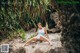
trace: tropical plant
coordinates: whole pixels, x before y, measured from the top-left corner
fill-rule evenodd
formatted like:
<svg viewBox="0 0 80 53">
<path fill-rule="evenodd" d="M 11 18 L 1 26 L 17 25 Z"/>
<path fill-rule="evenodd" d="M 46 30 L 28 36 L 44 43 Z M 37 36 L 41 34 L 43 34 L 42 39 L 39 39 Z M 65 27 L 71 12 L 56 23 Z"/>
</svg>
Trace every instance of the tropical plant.
<svg viewBox="0 0 80 53">
<path fill-rule="evenodd" d="M 1 0 L 0 3 L 0 40 L 7 37 L 9 38 L 14 36 L 10 35 L 15 33 L 12 33 L 16 31 L 17 33 L 18 30 L 22 30 L 23 28 L 23 32 L 25 30 L 28 30 L 32 28 L 32 27 L 36 27 L 37 29 L 36 24 L 37 22 L 42 21 L 42 20 L 46 22 L 46 20 L 45 16 L 46 10 L 50 10 L 46 7 L 50 4 L 50 0 Z M 24 36 L 23 34 L 22 38 Z"/>
</svg>

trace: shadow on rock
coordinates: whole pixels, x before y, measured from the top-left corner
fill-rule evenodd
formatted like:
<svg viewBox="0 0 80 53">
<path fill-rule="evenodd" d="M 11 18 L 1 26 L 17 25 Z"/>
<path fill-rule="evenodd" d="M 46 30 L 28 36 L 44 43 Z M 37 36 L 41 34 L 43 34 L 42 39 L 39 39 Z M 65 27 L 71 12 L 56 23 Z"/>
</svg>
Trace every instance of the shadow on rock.
<svg viewBox="0 0 80 53">
<path fill-rule="evenodd" d="M 45 53 L 68 53 L 65 51 L 66 50 L 60 47 L 58 47 L 54 49 L 51 49 Z"/>
</svg>

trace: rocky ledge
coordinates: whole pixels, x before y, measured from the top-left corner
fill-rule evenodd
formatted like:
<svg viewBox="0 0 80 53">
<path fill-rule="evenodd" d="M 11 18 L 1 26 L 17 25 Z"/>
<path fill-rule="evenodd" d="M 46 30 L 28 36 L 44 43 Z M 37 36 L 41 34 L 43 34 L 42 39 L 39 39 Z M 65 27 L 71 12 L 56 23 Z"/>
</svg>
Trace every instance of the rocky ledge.
<svg viewBox="0 0 80 53">
<path fill-rule="evenodd" d="M 60 38 L 61 37 L 60 33 L 56 33 L 52 34 L 49 34 L 49 37 L 53 45 L 51 47 L 47 42 L 43 42 L 37 41 L 35 44 L 34 42 L 27 46 L 26 45 L 25 47 L 23 42 L 21 43 L 19 39 L 15 39 L 14 42 L 14 43 L 11 48 L 10 51 L 10 53 L 61 53 L 59 52 L 64 53 L 65 53 L 65 51 L 62 47 L 61 45 Z M 34 33 L 30 33 L 30 35 L 32 34 Z"/>
</svg>

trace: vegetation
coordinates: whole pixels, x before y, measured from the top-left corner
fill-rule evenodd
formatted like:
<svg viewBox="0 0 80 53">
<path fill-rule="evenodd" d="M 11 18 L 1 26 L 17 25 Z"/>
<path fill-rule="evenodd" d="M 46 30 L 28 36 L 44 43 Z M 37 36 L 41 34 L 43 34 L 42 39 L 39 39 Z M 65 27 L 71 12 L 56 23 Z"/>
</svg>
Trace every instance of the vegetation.
<svg viewBox="0 0 80 53">
<path fill-rule="evenodd" d="M 12 36 L 19 34 L 17 33 L 21 33 L 18 31 L 25 31 L 30 29 L 34 27 L 38 28 L 36 27 L 36 23 L 41 21 L 41 19 L 45 21 L 46 21 L 45 18 L 46 20 L 45 15 L 46 10 L 48 10 L 49 11 L 47 7 L 49 5 L 50 1 L 51 0 L 1 0 L 0 3 L 0 40 L 4 38 L 9 38 L 14 37 Z"/>
</svg>

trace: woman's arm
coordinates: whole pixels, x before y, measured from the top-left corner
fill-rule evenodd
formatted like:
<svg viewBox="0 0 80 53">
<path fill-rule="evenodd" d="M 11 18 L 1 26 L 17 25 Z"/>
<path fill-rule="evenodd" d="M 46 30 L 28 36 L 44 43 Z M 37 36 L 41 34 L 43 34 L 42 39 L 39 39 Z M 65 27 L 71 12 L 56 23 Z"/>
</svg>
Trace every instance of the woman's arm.
<svg viewBox="0 0 80 53">
<path fill-rule="evenodd" d="M 44 28 L 45 33 L 48 39 L 49 39 L 49 37 L 46 29 Z"/>
</svg>

